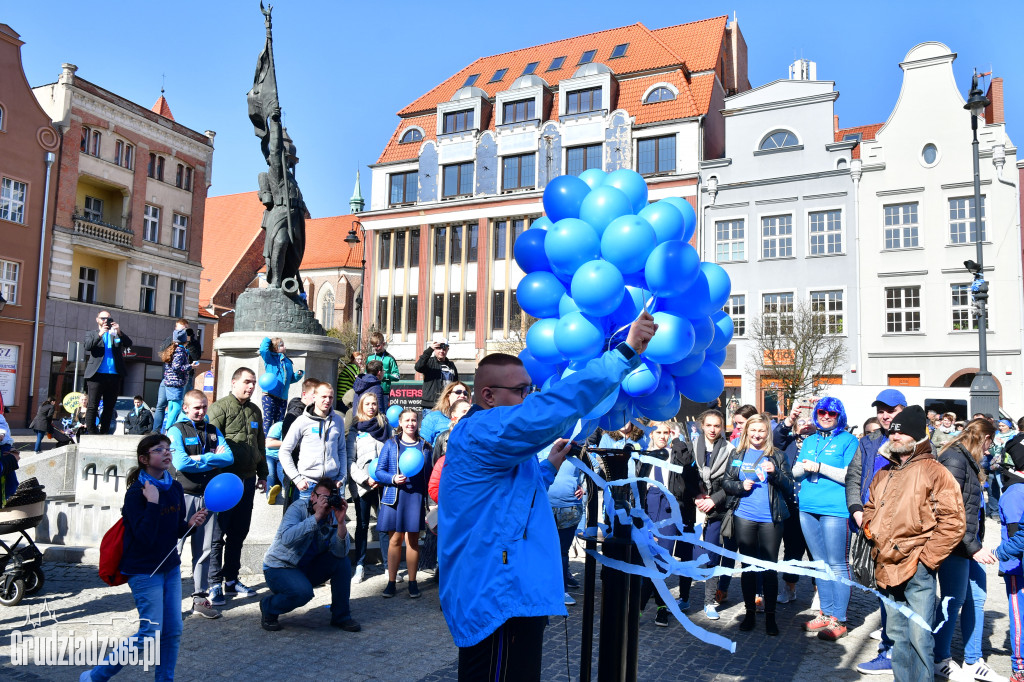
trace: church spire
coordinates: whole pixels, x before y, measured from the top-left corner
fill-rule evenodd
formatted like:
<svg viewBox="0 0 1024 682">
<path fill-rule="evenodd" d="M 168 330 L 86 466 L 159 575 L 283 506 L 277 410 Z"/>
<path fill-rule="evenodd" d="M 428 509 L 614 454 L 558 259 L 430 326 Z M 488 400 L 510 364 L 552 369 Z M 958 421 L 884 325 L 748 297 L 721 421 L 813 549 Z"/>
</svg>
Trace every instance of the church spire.
<svg viewBox="0 0 1024 682">
<path fill-rule="evenodd" d="M 354 193 L 349 201 L 351 213 L 355 214 L 363 211 L 365 204 L 364 200 L 361 194 L 359 169 L 357 169 Z"/>
</svg>

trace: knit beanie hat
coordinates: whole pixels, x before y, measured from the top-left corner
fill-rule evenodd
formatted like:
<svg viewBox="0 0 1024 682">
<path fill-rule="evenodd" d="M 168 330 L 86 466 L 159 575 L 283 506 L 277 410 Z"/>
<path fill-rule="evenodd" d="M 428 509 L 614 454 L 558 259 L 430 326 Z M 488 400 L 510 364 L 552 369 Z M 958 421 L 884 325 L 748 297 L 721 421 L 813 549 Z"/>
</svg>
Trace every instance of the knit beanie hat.
<svg viewBox="0 0 1024 682">
<path fill-rule="evenodd" d="M 1024 471 L 1024 435 L 1018 434 L 1006 442 L 1004 454 L 1006 459 L 1009 459 L 1012 463 L 1012 471 L 1005 463 L 1003 466 L 1002 476 L 1004 489 L 1011 484 L 1024 482 L 1024 477 L 1017 473 L 1019 471 Z"/>
<path fill-rule="evenodd" d="M 174 331 L 173 337 L 174 341 L 181 345 L 185 345 L 187 342 L 187 334 L 186 330 L 183 329 Z"/>
<path fill-rule="evenodd" d="M 917 405 L 911 405 L 893 417 L 889 430 L 889 434 L 900 433 L 913 437 L 915 441 L 922 441 L 927 435 L 927 416 L 923 408 Z"/>
</svg>

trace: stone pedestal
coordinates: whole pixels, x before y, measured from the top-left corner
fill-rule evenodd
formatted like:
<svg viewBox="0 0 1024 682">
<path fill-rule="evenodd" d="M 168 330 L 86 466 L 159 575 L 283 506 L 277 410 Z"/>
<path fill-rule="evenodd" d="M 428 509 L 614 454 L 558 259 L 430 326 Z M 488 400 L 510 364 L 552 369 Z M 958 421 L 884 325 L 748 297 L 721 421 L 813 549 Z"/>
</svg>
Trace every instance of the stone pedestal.
<svg viewBox="0 0 1024 682">
<path fill-rule="evenodd" d="M 280 288 L 255 288 L 245 290 L 236 301 L 234 331 L 277 332 L 283 330 L 301 334 L 324 335 L 325 331 L 313 313 L 302 301 L 287 294 Z"/>
</svg>

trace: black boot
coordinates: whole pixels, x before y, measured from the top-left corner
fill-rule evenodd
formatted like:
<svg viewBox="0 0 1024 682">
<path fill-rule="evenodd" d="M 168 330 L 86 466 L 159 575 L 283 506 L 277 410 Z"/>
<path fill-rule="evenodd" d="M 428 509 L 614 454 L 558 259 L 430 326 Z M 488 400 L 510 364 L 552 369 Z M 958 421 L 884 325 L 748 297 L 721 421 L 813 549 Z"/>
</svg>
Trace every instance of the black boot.
<svg viewBox="0 0 1024 682">
<path fill-rule="evenodd" d="M 769 636 L 779 636 L 779 629 L 776 622 L 775 612 L 765 612 L 766 624 L 766 634 Z"/>
<path fill-rule="evenodd" d="M 756 622 L 756 610 L 752 607 L 746 609 L 745 616 L 739 626 L 740 631 L 751 631 L 754 629 Z"/>
</svg>

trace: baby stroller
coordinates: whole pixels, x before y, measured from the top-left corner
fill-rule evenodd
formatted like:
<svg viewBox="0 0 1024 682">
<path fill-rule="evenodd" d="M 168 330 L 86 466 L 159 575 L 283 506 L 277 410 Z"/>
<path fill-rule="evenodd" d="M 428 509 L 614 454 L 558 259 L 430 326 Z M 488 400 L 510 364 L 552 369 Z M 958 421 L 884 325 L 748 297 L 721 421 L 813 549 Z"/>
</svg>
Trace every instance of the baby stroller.
<svg viewBox="0 0 1024 682">
<path fill-rule="evenodd" d="M 46 496 L 43 486 L 34 477 L 21 482 L 0 512 L 0 536 L 17 533 L 18 537 L 10 544 L 0 537 L 0 605 L 15 606 L 26 596 L 39 592 L 43 588 L 42 554 L 26 531 L 35 527 L 43 520 Z"/>
</svg>

